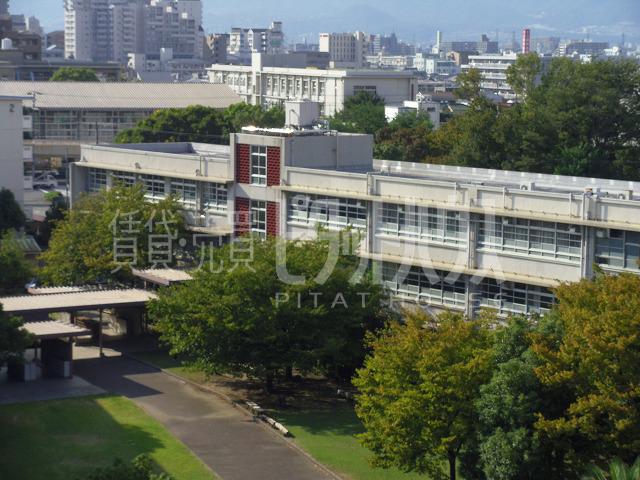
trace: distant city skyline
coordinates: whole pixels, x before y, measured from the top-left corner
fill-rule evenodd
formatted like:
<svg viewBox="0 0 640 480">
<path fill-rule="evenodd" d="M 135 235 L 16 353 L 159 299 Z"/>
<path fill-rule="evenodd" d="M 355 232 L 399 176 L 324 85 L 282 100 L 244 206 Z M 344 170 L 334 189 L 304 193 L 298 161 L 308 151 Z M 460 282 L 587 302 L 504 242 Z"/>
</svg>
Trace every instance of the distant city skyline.
<svg viewBox="0 0 640 480">
<path fill-rule="evenodd" d="M 640 3 L 636 0 L 618 0 L 606 2 L 593 0 L 567 0 L 560 2 L 553 0 L 523 0 L 516 2 L 501 0 L 485 0 L 480 11 L 477 2 L 470 0 L 451 0 L 444 2 L 433 0 L 402 0 L 391 3 L 364 4 L 361 0 L 324 0 L 322 10 L 301 4 L 295 0 L 280 0 L 276 2 L 256 0 L 245 0 L 241 5 L 215 0 L 203 0 L 204 28 L 207 33 L 226 32 L 233 26 L 268 26 L 272 20 L 283 20 L 288 42 L 317 42 L 320 31 L 334 32 L 360 30 L 370 33 L 396 33 L 400 39 L 411 43 L 430 44 L 434 42 L 436 29 L 443 30 L 445 40 L 461 40 L 474 39 L 483 32 L 495 39 L 499 35 L 501 40 L 510 40 L 513 30 L 518 40 L 520 29 L 531 28 L 533 37 L 552 36 L 567 38 L 582 38 L 603 39 L 616 44 L 624 33 L 628 41 L 640 41 Z M 63 28 L 63 0 L 10 0 L 10 11 L 14 14 L 34 15 L 39 18 L 45 30 L 50 31 Z"/>
</svg>

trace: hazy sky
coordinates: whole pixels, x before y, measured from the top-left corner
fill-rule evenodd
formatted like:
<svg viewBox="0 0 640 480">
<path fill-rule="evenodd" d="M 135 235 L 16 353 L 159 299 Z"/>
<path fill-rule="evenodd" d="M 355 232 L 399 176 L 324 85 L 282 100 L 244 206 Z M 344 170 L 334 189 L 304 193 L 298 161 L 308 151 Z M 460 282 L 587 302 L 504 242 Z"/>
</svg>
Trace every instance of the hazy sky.
<svg viewBox="0 0 640 480">
<path fill-rule="evenodd" d="M 445 40 L 474 38 L 484 31 L 494 38 L 498 31 L 501 38 L 510 38 L 512 31 L 520 31 L 524 26 L 532 28 L 534 36 L 556 36 L 576 38 L 589 36 L 594 39 L 618 40 L 624 32 L 630 40 L 640 41 L 640 0 L 399 0 L 377 1 L 353 0 L 324 0 L 320 2 L 306 2 L 299 0 L 244 0 L 238 3 L 225 0 L 203 0 L 204 27 L 207 32 L 225 32 L 232 26 L 266 26 L 274 19 L 283 20 L 285 33 L 290 41 L 300 41 L 304 38 L 316 42 L 318 31 L 349 31 L 358 29 L 371 33 L 385 33 L 396 32 L 400 38 L 421 43 L 431 43 L 435 37 L 435 29 L 443 29 Z M 10 13 L 22 13 L 38 17 L 46 30 L 61 29 L 63 25 L 63 0 L 10 0 Z"/>
</svg>

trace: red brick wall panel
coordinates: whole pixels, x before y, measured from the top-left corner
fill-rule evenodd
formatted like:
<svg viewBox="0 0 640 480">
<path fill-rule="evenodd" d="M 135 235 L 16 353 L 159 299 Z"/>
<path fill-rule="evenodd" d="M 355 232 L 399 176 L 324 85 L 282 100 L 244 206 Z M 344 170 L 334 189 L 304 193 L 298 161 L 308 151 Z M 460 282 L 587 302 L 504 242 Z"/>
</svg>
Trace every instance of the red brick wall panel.
<svg viewBox="0 0 640 480">
<path fill-rule="evenodd" d="M 244 144 L 236 144 L 236 183 L 250 184 L 250 145 Z"/>
<path fill-rule="evenodd" d="M 242 235 L 251 231 L 251 203 L 249 199 L 240 197 L 235 197 L 235 211 L 234 226 L 235 236 Z"/>
<path fill-rule="evenodd" d="M 267 186 L 279 186 L 281 182 L 281 175 L 280 166 L 281 154 L 280 147 L 267 147 Z"/>
<path fill-rule="evenodd" d="M 279 234 L 279 215 L 280 211 L 279 207 L 279 203 L 275 202 L 267 202 L 267 235 L 273 237 L 277 237 Z"/>
</svg>

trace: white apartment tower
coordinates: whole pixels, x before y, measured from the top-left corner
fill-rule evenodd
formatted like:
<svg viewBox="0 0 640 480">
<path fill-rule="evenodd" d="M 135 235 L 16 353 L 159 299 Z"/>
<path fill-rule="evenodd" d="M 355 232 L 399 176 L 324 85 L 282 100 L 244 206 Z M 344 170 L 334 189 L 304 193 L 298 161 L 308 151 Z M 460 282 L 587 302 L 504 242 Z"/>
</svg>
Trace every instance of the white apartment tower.
<svg viewBox="0 0 640 480">
<path fill-rule="evenodd" d="M 126 62 L 128 53 L 143 53 L 149 55 L 159 55 L 161 49 L 171 49 L 177 58 L 201 58 L 204 35 L 202 28 L 202 4 L 200 0 L 64 0 L 65 16 L 65 57 L 82 60 Z"/>
<path fill-rule="evenodd" d="M 5 15 L 9 13 L 8 0 L 0 0 L 0 15 Z"/>
<path fill-rule="evenodd" d="M 357 31 L 353 33 L 321 33 L 319 37 L 319 52 L 326 52 L 330 54 L 330 60 L 335 68 L 361 68 L 366 66 L 366 57 L 368 53 L 368 38 L 365 33 Z"/>
</svg>

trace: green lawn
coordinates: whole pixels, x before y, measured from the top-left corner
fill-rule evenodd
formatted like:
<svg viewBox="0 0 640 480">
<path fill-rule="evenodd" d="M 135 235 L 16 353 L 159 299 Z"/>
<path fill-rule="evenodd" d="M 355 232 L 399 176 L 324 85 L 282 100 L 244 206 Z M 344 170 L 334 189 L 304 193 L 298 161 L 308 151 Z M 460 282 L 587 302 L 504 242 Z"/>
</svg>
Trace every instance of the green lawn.
<svg viewBox="0 0 640 480">
<path fill-rule="evenodd" d="M 0 457 L 0 478 L 16 479 L 79 480 L 97 467 L 110 465 L 116 458 L 128 461 L 140 454 L 148 454 L 156 464 L 159 471 L 165 471 L 178 480 L 211 480 L 216 477 L 181 442 L 176 439 L 160 424 L 129 400 L 122 397 L 112 396 L 101 396 L 0 406 L 0 443 L 2 450 Z"/>
<path fill-rule="evenodd" d="M 330 410 L 314 411 L 292 412 L 283 411 L 278 413 L 277 417 L 292 433 L 296 442 L 317 460 L 337 472 L 355 480 L 409 480 L 418 479 L 425 480 L 425 475 L 406 474 L 398 470 L 373 469 L 368 462 L 370 455 L 367 450 L 358 443 L 355 435 L 362 432 L 362 425 L 351 408 L 345 406 Z"/>
</svg>

